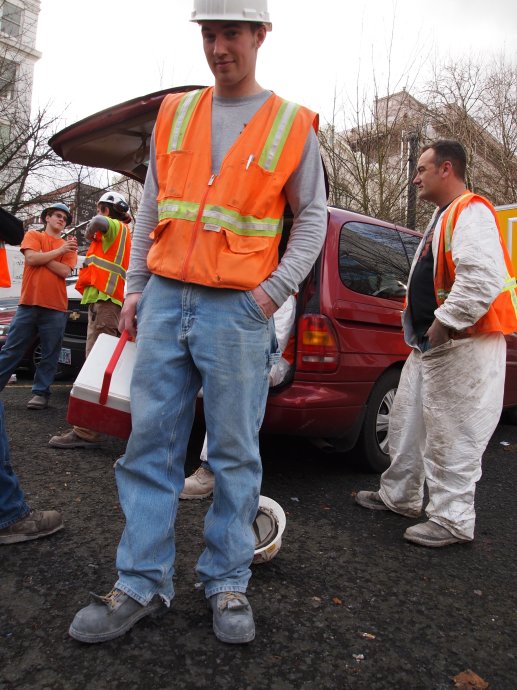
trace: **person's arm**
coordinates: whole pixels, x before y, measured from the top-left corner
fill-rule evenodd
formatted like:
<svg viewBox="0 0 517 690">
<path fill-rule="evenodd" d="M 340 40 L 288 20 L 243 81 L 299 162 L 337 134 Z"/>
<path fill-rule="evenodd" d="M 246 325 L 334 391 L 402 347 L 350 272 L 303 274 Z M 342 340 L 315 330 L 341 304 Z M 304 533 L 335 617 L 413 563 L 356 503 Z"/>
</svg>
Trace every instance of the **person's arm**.
<svg viewBox="0 0 517 690">
<path fill-rule="evenodd" d="M 283 304 L 289 295 L 294 294 L 310 270 L 319 254 L 326 235 L 327 225 L 327 204 L 324 177 L 319 145 L 315 132 L 311 130 L 306 143 L 301 161 L 297 169 L 290 177 L 285 187 L 286 197 L 294 216 L 294 220 L 286 250 L 276 270 L 252 293 L 267 317 L 271 315 L 279 305 Z M 266 294 L 270 303 L 261 304 L 261 290 Z"/>
<path fill-rule="evenodd" d="M 136 337 L 136 312 L 138 303 L 145 286 L 149 280 L 150 274 L 147 265 L 147 257 L 152 241 L 149 235 L 156 227 L 158 223 L 158 206 L 157 202 L 158 190 L 154 136 L 153 130 L 150 147 L 149 165 L 145 181 L 144 188 L 135 223 L 132 239 L 130 259 L 127 275 L 127 295 L 124 301 L 119 322 L 119 331 L 127 330 L 131 337 Z"/>
<path fill-rule="evenodd" d="M 96 233 L 99 232 L 104 234 L 108 231 L 109 227 L 109 221 L 107 217 L 101 214 L 98 214 L 91 219 L 88 223 L 85 233 L 85 238 L 90 241 L 94 239 Z"/>
<path fill-rule="evenodd" d="M 158 188 L 154 134 L 153 130 L 150 146 L 149 166 L 146 177 L 141 201 L 139 206 L 132 237 L 130 260 L 127 275 L 127 294 L 142 292 L 150 277 L 150 272 L 147 266 L 147 256 L 152 244 L 152 240 L 149 235 L 158 226 L 158 206 L 157 202 Z"/>
<path fill-rule="evenodd" d="M 443 327 L 459 331 L 474 325 L 488 310 L 490 306 L 502 290 L 506 273 L 506 267 L 499 234 L 494 217 L 489 209 L 481 202 L 474 202 L 465 208 L 458 219 L 452 238 L 452 256 L 455 266 L 455 280 L 451 290 L 444 303 L 435 310 L 435 316 Z"/>
<path fill-rule="evenodd" d="M 75 237 L 67 238 L 61 246 L 50 251 L 42 252 L 29 248 L 22 248 L 26 263 L 30 266 L 36 267 L 39 266 L 45 266 L 56 273 L 55 267 L 53 268 L 49 265 L 51 262 L 56 263 L 62 263 L 57 259 L 59 259 L 68 252 L 73 252 L 77 250 L 77 241 Z"/>
</svg>

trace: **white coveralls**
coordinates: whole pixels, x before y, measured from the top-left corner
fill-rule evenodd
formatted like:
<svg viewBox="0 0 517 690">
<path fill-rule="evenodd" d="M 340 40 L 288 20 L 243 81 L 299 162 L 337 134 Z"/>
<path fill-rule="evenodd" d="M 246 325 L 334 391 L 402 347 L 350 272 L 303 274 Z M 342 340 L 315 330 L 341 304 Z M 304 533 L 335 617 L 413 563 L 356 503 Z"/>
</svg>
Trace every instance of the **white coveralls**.
<svg viewBox="0 0 517 690">
<path fill-rule="evenodd" d="M 413 517 L 421 514 L 426 481 L 430 498 L 425 511 L 429 519 L 445 528 L 460 539 L 472 540 L 474 536 L 475 514 L 474 504 L 475 486 L 481 475 L 481 458 L 499 420 L 502 407 L 506 364 L 506 340 L 500 332 L 449 341 L 425 352 L 420 352 L 413 329 L 407 308 L 402 318 L 406 343 L 414 348 L 404 366 L 390 417 L 389 438 L 391 465 L 382 475 L 379 494 L 384 503 L 395 512 Z M 480 202 L 474 202 L 465 208 L 458 219 L 452 238 L 452 256 L 455 266 L 455 282 L 445 302 L 434 311 L 435 315 L 444 326 L 459 331 L 475 324 L 487 311 L 490 305 L 502 290 L 506 269 L 498 232 L 492 213 Z M 435 273 L 441 222 L 439 218 L 432 243 Z M 413 267 L 422 248 L 421 242 L 413 262 Z M 408 287 L 410 291 L 411 270 Z"/>
</svg>

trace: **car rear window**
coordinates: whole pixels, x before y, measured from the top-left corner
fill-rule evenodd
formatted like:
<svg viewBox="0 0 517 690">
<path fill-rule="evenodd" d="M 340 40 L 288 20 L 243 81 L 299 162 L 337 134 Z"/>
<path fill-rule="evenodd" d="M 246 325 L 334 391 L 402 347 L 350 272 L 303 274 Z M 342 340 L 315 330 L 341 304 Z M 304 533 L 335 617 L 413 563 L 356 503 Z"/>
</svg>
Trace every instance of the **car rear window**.
<svg viewBox="0 0 517 690">
<path fill-rule="evenodd" d="M 390 299 L 403 300 L 405 296 L 410 265 L 408 255 L 408 249 L 404 247 L 401 236 L 396 229 L 373 224 L 358 222 L 348 222 L 342 226 L 340 233 L 339 248 L 339 271 L 342 282 L 348 288 L 358 293 Z"/>
</svg>

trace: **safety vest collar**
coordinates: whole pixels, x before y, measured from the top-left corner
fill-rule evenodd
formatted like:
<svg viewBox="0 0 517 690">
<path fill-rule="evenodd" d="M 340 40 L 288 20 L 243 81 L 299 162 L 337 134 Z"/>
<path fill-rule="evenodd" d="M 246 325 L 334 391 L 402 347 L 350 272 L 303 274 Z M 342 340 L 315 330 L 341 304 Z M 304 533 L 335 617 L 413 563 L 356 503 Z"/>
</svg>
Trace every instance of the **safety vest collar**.
<svg viewBox="0 0 517 690">
<path fill-rule="evenodd" d="M 273 172 L 277 165 L 299 109 L 300 105 L 282 99 L 281 105 L 278 109 L 267 138 L 261 151 L 258 156 L 258 164 L 267 171 Z M 186 93 L 180 100 L 172 121 L 167 152 L 178 151 L 182 149 L 187 128 L 197 105 L 202 95 L 209 96 L 214 89 L 210 88 Z M 251 155 L 248 165 L 256 158 Z"/>
</svg>

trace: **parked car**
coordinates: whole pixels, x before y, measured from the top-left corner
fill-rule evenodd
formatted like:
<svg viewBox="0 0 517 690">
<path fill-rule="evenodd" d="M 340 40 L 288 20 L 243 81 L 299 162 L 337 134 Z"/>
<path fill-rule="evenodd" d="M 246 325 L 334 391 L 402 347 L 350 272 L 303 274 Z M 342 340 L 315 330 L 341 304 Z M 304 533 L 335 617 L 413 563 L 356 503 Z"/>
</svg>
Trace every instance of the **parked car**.
<svg viewBox="0 0 517 690">
<path fill-rule="evenodd" d="M 388 421 L 402 366 L 410 350 L 403 341 L 400 319 L 411 261 L 420 240 L 418 233 L 381 220 L 330 207 L 328 211 L 327 236 L 320 256 L 298 292 L 294 345 L 295 361 L 285 381 L 270 390 L 262 432 L 303 436 L 330 449 L 343 452 L 356 447 L 361 453 L 366 468 L 380 472 L 388 466 Z M 153 93 L 118 105 L 91 116 L 57 133 L 49 142 L 54 151 L 67 161 L 111 169 L 143 182 L 149 153 L 149 139 L 159 106 L 165 95 L 173 91 L 185 91 L 197 87 L 181 87 Z M 505 406 L 517 406 L 517 334 L 508 337 L 508 360 Z"/>
</svg>

